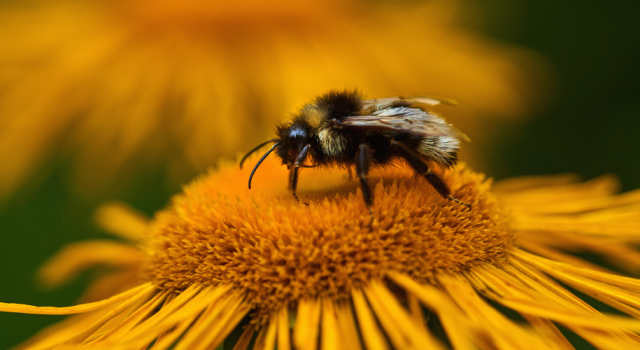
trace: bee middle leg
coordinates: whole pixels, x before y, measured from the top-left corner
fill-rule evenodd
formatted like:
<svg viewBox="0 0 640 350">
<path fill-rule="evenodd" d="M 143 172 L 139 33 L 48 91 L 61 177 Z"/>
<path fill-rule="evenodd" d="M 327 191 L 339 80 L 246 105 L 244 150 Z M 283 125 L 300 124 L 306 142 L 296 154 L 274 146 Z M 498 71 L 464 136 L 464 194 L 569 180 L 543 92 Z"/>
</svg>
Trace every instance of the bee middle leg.
<svg viewBox="0 0 640 350">
<path fill-rule="evenodd" d="M 449 188 L 439 176 L 431 172 L 427 164 L 423 160 L 407 147 L 396 141 L 391 142 L 402 156 L 417 173 L 421 174 L 440 195 L 444 198 L 465 206 L 471 211 L 471 205 L 461 201 L 451 195 L 451 191 Z"/>
<path fill-rule="evenodd" d="M 296 193 L 298 181 L 298 172 L 300 168 L 304 162 L 308 152 L 310 146 L 308 143 L 300 152 L 297 157 L 290 171 L 290 175 L 289 182 L 290 188 L 295 199 L 299 202 L 301 202 Z M 310 205 L 308 203 L 303 201 L 302 203 L 306 205 Z"/>
<path fill-rule="evenodd" d="M 366 178 L 371 164 L 373 160 L 373 151 L 368 144 L 364 143 L 359 146 L 355 159 L 356 175 L 359 178 L 365 204 L 370 214 L 372 223 L 374 218 L 372 209 L 373 199 L 372 193 L 369 186 Z"/>
</svg>

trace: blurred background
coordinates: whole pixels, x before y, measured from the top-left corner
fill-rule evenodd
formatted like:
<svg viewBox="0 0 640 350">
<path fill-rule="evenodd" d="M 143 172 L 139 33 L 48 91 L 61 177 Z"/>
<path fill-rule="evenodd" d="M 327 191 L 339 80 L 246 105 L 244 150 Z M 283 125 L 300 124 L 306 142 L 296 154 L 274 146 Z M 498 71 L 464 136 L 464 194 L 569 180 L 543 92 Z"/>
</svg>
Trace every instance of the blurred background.
<svg viewBox="0 0 640 350">
<path fill-rule="evenodd" d="M 464 145 L 463 159 L 496 179 L 515 176 L 575 172 L 587 179 L 609 172 L 619 175 L 622 190 L 640 188 L 640 33 L 640 1 L 624 0 L 606 2 L 533 0 L 423 1 L 310 1 L 301 3 L 290 0 L 268 2 L 245 0 L 232 5 L 205 0 L 91 0 L 19 1 L 0 0 L 0 296 L 0 301 L 39 305 L 72 306 L 94 275 L 88 272 L 72 283 L 50 291 L 41 287 L 34 275 L 40 265 L 68 242 L 109 237 L 95 226 L 93 212 L 102 202 L 121 200 L 152 217 L 182 185 L 223 158 L 235 158 L 271 136 L 276 122 L 287 120 L 289 113 L 326 90 L 358 87 L 371 98 L 402 94 L 427 94 L 454 98 L 460 106 L 437 108 L 438 112 L 471 137 L 472 143 Z M 13 346 L 60 317 L 10 314 L 0 314 L 0 350 Z"/>
</svg>

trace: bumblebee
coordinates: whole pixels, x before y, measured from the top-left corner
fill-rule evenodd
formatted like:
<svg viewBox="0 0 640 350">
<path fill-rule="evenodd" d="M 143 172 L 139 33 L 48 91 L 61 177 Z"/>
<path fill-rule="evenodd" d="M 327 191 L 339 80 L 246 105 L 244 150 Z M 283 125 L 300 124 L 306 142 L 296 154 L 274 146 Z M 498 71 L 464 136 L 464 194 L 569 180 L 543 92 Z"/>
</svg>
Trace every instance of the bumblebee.
<svg viewBox="0 0 640 350">
<path fill-rule="evenodd" d="M 296 192 L 299 176 L 299 169 L 303 167 L 328 167 L 337 166 L 349 169 L 354 167 L 361 186 L 364 201 L 373 219 L 372 206 L 374 199 L 366 176 L 372 167 L 388 165 L 401 158 L 420 175 L 424 177 L 441 196 L 471 209 L 470 205 L 453 197 L 449 188 L 441 178 L 430 170 L 429 165 L 434 163 L 449 168 L 456 164 L 461 140 L 469 141 L 466 136 L 443 119 L 423 108 L 442 103 L 456 105 L 451 101 L 428 97 L 396 97 L 368 100 L 357 90 L 333 91 L 318 97 L 311 103 L 306 105 L 292 117 L 291 121 L 277 126 L 276 131 L 277 137 L 262 143 L 247 153 L 240 162 L 240 169 L 248 156 L 268 144 L 273 143 L 271 147 L 260 159 L 252 170 L 248 182 L 249 190 L 253 176 L 263 160 L 274 151 L 290 171 L 289 186 L 294 198 L 300 202 Z"/>
</svg>

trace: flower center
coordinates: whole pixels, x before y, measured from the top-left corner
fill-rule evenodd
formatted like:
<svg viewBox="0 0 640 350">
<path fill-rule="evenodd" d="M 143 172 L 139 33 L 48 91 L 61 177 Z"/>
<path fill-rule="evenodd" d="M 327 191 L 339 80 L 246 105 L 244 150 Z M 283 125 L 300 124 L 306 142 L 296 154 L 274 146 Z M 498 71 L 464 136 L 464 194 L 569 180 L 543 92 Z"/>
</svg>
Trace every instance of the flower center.
<svg viewBox="0 0 640 350">
<path fill-rule="evenodd" d="M 233 166 L 224 166 L 218 171 L 196 181 L 185 189 L 185 193 L 174 198 L 171 205 L 155 217 L 150 240 L 143 246 L 146 253 L 145 276 L 160 288 L 182 290 L 193 284 L 211 285 L 230 284 L 246 293 L 247 300 L 265 315 L 283 305 L 307 297 L 317 296 L 346 297 L 353 288 L 383 277 L 389 270 L 406 273 L 423 282 L 433 282 L 435 274 L 459 272 L 480 264 L 504 265 L 514 244 L 513 234 L 508 225 L 508 217 L 488 191 L 490 186 L 483 176 L 460 166 L 443 174 L 455 197 L 472 205 L 472 210 L 443 198 L 423 179 L 404 167 L 395 167 L 374 171 L 368 183 L 375 184 L 373 211 L 376 221 L 369 227 L 370 216 L 366 209 L 356 180 L 348 180 L 344 171 L 334 170 L 328 173 L 312 170 L 301 173 L 301 181 L 310 184 L 298 191 L 304 201 L 311 202 L 309 207 L 295 201 L 287 191 L 287 168 L 273 162 L 265 162 L 258 173 L 251 191 L 246 190 L 247 171 L 240 172 Z"/>
</svg>

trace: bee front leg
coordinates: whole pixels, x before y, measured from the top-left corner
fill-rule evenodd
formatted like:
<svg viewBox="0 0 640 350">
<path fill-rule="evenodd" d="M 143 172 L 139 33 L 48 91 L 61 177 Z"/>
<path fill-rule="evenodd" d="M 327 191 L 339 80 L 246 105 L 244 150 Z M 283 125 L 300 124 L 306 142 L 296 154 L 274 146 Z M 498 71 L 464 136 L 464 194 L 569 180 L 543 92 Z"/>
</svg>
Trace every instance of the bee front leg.
<svg viewBox="0 0 640 350">
<path fill-rule="evenodd" d="M 363 193 L 363 198 L 366 206 L 369 212 L 371 217 L 371 221 L 369 225 L 373 224 L 374 217 L 373 212 L 371 208 L 373 203 L 373 196 L 367 181 L 367 175 L 371 164 L 373 160 L 373 151 L 368 144 L 364 143 L 359 146 L 355 159 L 356 174 L 360 181 L 361 188 Z"/>
<path fill-rule="evenodd" d="M 441 178 L 435 174 L 431 172 L 427 164 L 411 150 L 397 141 L 393 141 L 392 143 L 402 156 L 416 172 L 425 177 L 431 186 L 444 198 L 465 206 L 471 211 L 471 205 L 461 201 L 451 195 L 451 191 Z"/>
<path fill-rule="evenodd" d="M 291 170 L 290 181 L 290 188 L 295 199 L 299 202 L 301 202 L 296 193 L 298 181 L 298 172 L 300 168 L 304 162 L 308 152 L 310 146 L 308 143 L 300 152 L 297 157 L 295 162 Z M 306 202 L 302 202 L 304 205 L 310 205 Z"/>
</svg>

